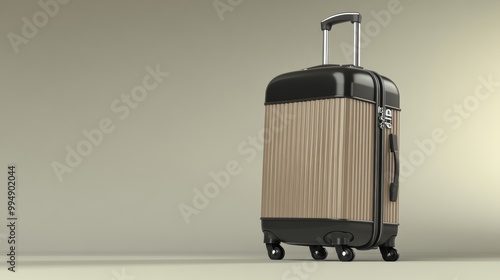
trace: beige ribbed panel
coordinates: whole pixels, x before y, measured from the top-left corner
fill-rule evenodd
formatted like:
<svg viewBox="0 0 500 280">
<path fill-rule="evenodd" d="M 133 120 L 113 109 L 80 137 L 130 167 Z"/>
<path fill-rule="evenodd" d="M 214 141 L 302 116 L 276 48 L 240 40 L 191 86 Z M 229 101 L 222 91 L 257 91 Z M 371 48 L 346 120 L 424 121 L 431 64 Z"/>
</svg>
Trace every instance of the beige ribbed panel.
<svg viewBox="0 0 500 280">
<path fill-rule="evenodd" d="M 396 134 L 398 139 L 398 148 L 400 141 L 400 111 L 392 110 L 393 114 L 393 122 L 392 129 L 385 129 L 386 143 L 386 152 L 384 161 L 384 188 L 383 192 L 384 208 L 383 222 L 388 223 L 399 224 L 399 196 L 396 202 L 391 202 L 389 196 L 390 184 L 393 180 L 394 172 L 394 157 L 391 152 L 390 147 L 389 134 Z"/>
<path fill-rule="evenodd" d="M 266 106 L 265 125 L 267 139 L 264 146 L 264 159 L 262 205 L 262 217 L 299 218 L 324 218 L 372 221 L 373 171 L 374 116 L 375 104 L 352 99 L 336 98 L 329 99 L 269 105 Z"/>
</svg>

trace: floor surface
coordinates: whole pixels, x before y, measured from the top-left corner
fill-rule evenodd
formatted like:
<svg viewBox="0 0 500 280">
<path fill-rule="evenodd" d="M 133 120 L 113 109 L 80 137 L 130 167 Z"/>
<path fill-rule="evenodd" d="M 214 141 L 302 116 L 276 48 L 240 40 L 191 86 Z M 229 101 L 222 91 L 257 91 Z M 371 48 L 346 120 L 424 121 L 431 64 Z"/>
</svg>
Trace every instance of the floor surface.
<svg viewBox="0 0 500 280">
<path fill-rule="evenodd" d="M 255 280 L 274 279 L 304 280 L 325 279 L 401 279 L 410 280 L 414 279 L 445 280 L 488 279 L 486 280 L 500 279 L 500 255 L 478 256 L 446 256 L 402 255 L 399 261 L 394 263 L 383 262 L 377 252 L 359 252 L 353 262 L 339 262 L 335 256 L 334 251 L 330 250 L 330 256 L 324 261 L 314 261 L 306 255 L 293 254 L 280 261 L 270 261 L 266 255 L 229 256 L 225 255 L 197 256 L 106 256 L 24 257 L 17 261 L 15 273 L 8 271 L 4 261 L 0 267 L 0 279 L 14 280 L 18 279 L 87 280 L 128 280 L 181 279 L 232 279 L 236 280 L 251 279 Z"/>
</svg>

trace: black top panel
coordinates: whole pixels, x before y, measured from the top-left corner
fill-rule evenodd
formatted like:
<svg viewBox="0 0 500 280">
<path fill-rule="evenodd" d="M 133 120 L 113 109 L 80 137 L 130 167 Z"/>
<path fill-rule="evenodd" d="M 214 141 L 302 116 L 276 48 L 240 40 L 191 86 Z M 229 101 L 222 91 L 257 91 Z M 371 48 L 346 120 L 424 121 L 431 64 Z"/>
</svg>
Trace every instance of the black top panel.
<svg viewBox="0 0 500 280">
<path fill-rule="evenodd" d="M 367 70 L 349 65 L 345 66 L 333 65 L 324 65 L 279 75 L 270 82 L 266 91 L 266 104 L 270 104 L 294 102 L 319 99 L 332 98 L 352 98 L 359 99 L 370 102 L 375 102 L 376 93 L 375 88 L 375 82 Z M 383 77 L 384 87 L 386 91 L 386 105 L 395 109 L 400 109 L 399 92 L 395 84 L 389 78 Z"/>
</svg>

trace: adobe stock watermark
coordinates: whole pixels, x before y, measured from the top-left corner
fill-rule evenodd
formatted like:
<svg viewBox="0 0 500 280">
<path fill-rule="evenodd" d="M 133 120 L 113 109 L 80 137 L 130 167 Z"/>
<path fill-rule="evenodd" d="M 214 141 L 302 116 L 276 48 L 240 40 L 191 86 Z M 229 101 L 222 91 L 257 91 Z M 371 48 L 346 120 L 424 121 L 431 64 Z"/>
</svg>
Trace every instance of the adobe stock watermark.
<svg viewBox="0 0 500 280">
<path fill-rule="evenodd" d="M 63 162 L 53 161 L 51 164 L 53 170 L 60 183 L 63 182 L 63 175 L 73 172 L 83 161 L 87 157 L 91 154 L 93 150 L 101 144 L 104 140 L 105 136 L 115 131 L 117 122 L 126 120 L 130 115 L 131 111 L 137 108 L 149 95 L 152 92 L 160 86 L 169 73 L 161 71 L 160 66 L 158 65 L 154 68 L 150 66 L 145 67 L 146 74 L 143 77 L 140 84 L 132 88 L 129 93 L 125 93 L 111 102 L 109 107 L 114 117 L 104 117 L 97 123 L 95 128 L 81 130 L 82 139 L 73 145 L 67 145 L 65 148 L 66 155 Z"/>
<path fill-rule="evenodd" d="M 308 262 L 303 262 L 300 264 L 295 264 L 290 268 L 283 273 L 281 279 L 284 280 L 305 280 L 310 278 L 313 273 L 317 271 L 318 267 L 318 265 L 317 261 L 310 261 Z"/>
<path fill-rule="evenodd" d="M 236 9 L 235 8 L 242 4 L 244 0 L 214 0 L 212 3 L 215 10 L 221 22 L 223 22 L 225 18 L 224 19 L 224 14 L 228 12 L 232 12 Z"/>
<path fill-rule="evenodd" d="M 31 18 L 23 17 L 21 18 L 22 26 L 19 34 L 12 32 L 7 33 L 7 37 L 15 53 L 18 54 L 20 50 L 19 48 L 21 44 L 26 44 L 37 35 L 40 29 L 45 27 L 49 23 L 50 19 L 55 17 L 60 11 L 62 6 L 68 4 L 71 0 L 39 0 L 37 3 L 41 9 L 34 13 Z"/>
<path fill-rule="evenodd" d="M 389 0 L 385 8 L 379 11 L 371 10 L 369 14 L 374 18 L 366 21 L 364 19 L 361 25 L 360 36 L 361 36 L 360 43 L 360 48 L 364 48 L 368 46 L 372 41 L 372 39 L 380 35 L 383 29 L 389 26 L 392 21 L 394 15 L 398 15 L 402 12 L 404 8 L 400 0 Z M 344 41 L 340 43 L 340 48 L 345 58 L 346 59 L 350 59 L 353 55 L 354 47 L 352 43 L 348 43 Z M 406 0 L 409 1 L 413 0 Z"/>
<path fill-rule="evenodd" d="M 459 129 L 467 119 L 470 119 L 474 113 L 480 108 L 481 104 L 488 100 L 492 96 L 499 93 L 500 82 L 493 81 L 493 74 L 489 74 L 487 77 L 481 76 L 478 77 L 478 82 L 473 93 L 468 95 L 459 103 L 455 103 L 449 108 L 444 111 L 442 115 L 443 120 L 449 127 L 437 127 L 433 129 L 430 136 L 421 140 L 417 138 L 414 142 L 417 147 L 409 153 L 407 159 L 400 155 L 400 180 L 403 181 L 414 173 L 417 167 L 423 165 L 427 158 L 433 155 L 439 145 L 441 145 L 447 141 L 448 137 L 447 129 L 454 131 Z"/>
<path fill-rule="evenodd" d="M 122 267 L 119 272 L 116 270 L 112 270 L 111 273 L 114 276 L 109 280 L 135 280 L 135 276 L 133 276 L 129 274 L 128 275 L 125 267 Z"/>
<path fill-rule="evenodd" d="M 215 171 L 209 171 L 208 175 L 211 179 L 201 189 L 197 187 L 193 188 L 193 197 L 191 203 L 180 203 L 178 207 L 181 215 L 187 225 L 190 224 L 192 215 L 199 215 L 203 209 L 207 208 L 212 200 L 219 196 L 221 190 L 227 188 L 230 184 L 232 178 L 240 174 L 244 170 L 240 161 L 232 159 L 227 162 L 223 170 Z M 296 118 L 293 114 L 281 113 L 276 113 L 272 119 L 276 121 L 270 127 L 261 129 L 256 135 L 247 137 L 248 138 L 237 145 L 237 153 L 242 156 L 247 163 L 253 162 L 257 157 L 258 152 L 262 152 L 264 148 L 264 144 L 272 141 L 272 134 L 282 131 L 292 118 Z"/>
</svg>

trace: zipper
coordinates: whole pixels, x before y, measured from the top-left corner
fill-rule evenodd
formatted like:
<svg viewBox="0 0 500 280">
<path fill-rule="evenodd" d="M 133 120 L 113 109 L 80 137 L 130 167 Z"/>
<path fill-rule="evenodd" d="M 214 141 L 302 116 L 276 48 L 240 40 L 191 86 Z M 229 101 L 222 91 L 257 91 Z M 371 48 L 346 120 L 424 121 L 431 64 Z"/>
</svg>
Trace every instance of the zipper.
<svg viewBox="0 0 500 280">
<path fill-rule="evenodd" d="M 359 249 L 369 249 L 375 247 L 379 243 L 383 230 L 383 193 L 384 179 L 383 175 L 384 169 L 384 157 L 385 143 L 384 130 L 387 124 L 385 113 L 386 108 L 385 107 L 386 101 L 385 90 L 381 76 L 374 72 L 368 71 L 368 73 L 372 78 L 374 82 L 376 92 L 375 105 L 375 120 L 373 125 L 375 126 L 374 161 L 374 177 L 373 184 L 374 182 L 373 203 L 373 229 L 371 238 L 365 245 L 358 248 Z"/>
</svg>

